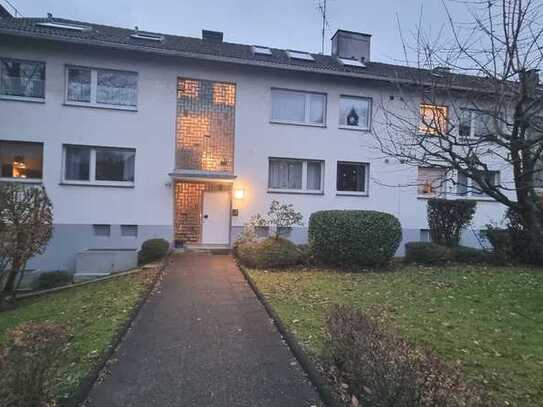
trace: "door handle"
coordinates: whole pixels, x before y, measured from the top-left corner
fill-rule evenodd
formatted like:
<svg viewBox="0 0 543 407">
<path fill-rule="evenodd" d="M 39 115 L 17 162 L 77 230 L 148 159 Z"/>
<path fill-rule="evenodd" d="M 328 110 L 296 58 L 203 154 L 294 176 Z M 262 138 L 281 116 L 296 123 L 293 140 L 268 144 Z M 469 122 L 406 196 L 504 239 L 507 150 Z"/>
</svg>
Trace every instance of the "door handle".
<svg viewBox="0 0 543 407">
<path fill-rule="evenodd" d="M 208 219 L 208 215 L 206 213 L 204 216 L 204 219 Z"/>
</svg>

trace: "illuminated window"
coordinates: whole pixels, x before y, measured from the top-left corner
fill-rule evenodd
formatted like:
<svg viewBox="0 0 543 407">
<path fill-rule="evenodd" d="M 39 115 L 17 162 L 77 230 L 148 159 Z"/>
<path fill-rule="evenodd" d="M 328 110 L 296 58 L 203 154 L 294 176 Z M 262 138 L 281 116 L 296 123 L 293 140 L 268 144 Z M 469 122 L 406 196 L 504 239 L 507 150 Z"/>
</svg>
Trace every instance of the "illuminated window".
<svg viewBox="0 0 543 407">
<path fill-rule="evenodd" d="M 4 58 L 0 58 L 0 96 L 28 98 L 41 99 L 45 99 L 45 63 L 10 59 Z"/>
<path fill-rule="evenodd" d="M 221 83 L 213 83 L 213 100 L 215 104 L 219 105 L 234 106 L 235 104 L 235 86 L 231 84 Z"/>
<path fill-rule="evenodd" d="M 74 104 L 83 105 L 102 106 L 133 109 L 137 106 L 137 87 L 138 75 L 134 72 L 100 69 L 94 69 L 83 67 L 68 67 L 66 75 L 66 102 Z"/>
<path fill-rule="evenodd" d="M 418 175 L 417 180 L 418 196 L 425 196 L 430 197 L 441 196 L 446 190 L 445 185 L 447 170 L 440 168 L 422 167 L 418 167 Z"/>
<path fill-rule="evenodd" d="M 188 97 L 197 98 L 199 95 L 200 86 L 200 82 L 196 80 L 188 79 L 182 79 L 178 81 L 178 97 Z"/>
<path fill-rule="evenodd" d="M 41 143 L 6 141 L 0 140 L 0 178 L 5 179 L 17 179 L 22 180 L 26 179 L 31 180 L 31 179 L 38 180 L 42 179 L 43 144 Z"/>
<path fill-rule="evenodd" d="M 421 104 L 420 107 L 420 119 L 419 132 L 423 134 L 438 135 L 446 134 L 448 130 L 448 107 L 444 106 L 440 106 Z"/>
</svg>

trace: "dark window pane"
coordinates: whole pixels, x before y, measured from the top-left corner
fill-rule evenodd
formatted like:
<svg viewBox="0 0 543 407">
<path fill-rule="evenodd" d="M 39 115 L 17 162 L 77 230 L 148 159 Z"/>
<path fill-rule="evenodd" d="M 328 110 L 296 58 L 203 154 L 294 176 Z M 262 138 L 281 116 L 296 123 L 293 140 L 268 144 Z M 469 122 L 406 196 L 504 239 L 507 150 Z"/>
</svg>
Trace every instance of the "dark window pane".
<svg viewBox="0 0 543 407">
<path fill-rule="evenodd" d="M 96 102 L 103 104 L 126 106 L 136 106 L 137 98 L 137 74 L 130 72 L 113 71 L 107 70 L 98 70 L 97 77 Z"/>
<path fill-rule="evenodd" d="M 43 145 L 39 143 L 20 142 L 0 141 L 0 177 L 9 178 L 15 178 L 42 179 L 42 173 Z"/>
<path fill-rule="evenodd" d="M 91 149 L 88 147 L 81 147 L 69 146 L 66 147 L 65 168 L 65 180 L 89 181 L 90 157 L 90 153 Z"/>
<path fill-rule="evenodd" d="M 105 237 L 109 237 L 111 233 L 111 225 L 105 224 L 96 224 L 94 225 L 93 226 L 93 232 L 95 236 Z"/>
<path fill-rule="evenodd" d="M 337 191 L 362 192 L 366 191 L 365 181 L 366 179 L 366 165 L 361 163 L 338 163 L 337 176 Z"/>
<path fill-rule="evenodd" d="M 91 70 L 87 68 L 69 68 L 68 73 L 68 91 L 67 98 L 69 101 L 84 102 L 90 102 L 91 86 Z"/>
<path fill-rule="evenodd" d="M 44 98 L 45 74 L 45 64 L 41 63 L 11 60 L 3 58 L 0 62 L 0 94 L 12 96 L 30 97 L 37 98 Z"/>
<path fill-rule="evenodd" d="M 131 150 L 101 149 L 96 149 L 96 181 L 125 181 L 134 182 L 135 152 Z"/>
</svg>

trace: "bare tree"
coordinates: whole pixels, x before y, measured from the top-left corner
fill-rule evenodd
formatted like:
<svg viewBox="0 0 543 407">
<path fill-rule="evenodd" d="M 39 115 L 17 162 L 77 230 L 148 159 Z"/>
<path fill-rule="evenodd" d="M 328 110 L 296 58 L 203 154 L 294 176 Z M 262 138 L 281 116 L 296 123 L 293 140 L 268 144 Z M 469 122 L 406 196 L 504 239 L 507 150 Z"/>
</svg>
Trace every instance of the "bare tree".
<svg viewBox="0 0 543 407">
<path fill-rule="evenodd" d="M 518 215 L 529 238 L 531 260 L 543 264 L 543 207 L 537 186 L 543 186 L 543 89 L 540 85 L 538 72 L 543 62 L 543 2 L 535 0 L 475 0 L 467 3 L 471 19 L 470 24 L 458 22 L 444 3 L 444 8 L 449 20 L 450 37 L 441 32 L 438 39 L 432 39 L 424 33 L 420 22 L 414 41 L 417 60 L 417 70 L 408 70 L 393 83 L 400 94 L 401 106 L 382 103 L 383 126 L 374 132 L 380 151 L 407 165 L 433 169 L 439 176 L 428 183 L 445 181 L 455 186 L 455 193 L 461 196 L 471 193 L 487 196 L 496 200 Z"/>
<path fill-rule="evenodd" d="M 43 187 L 28 186 L 17 184 L 6 183 L 0 185 L 0 266 L 4 266 L 0 270 L 0 306 L 8 296 L 13 296 L 22 278 L 28 260 L 34 256 L 43 253 L 52 235 L 52 205 Z"/>
</svg>

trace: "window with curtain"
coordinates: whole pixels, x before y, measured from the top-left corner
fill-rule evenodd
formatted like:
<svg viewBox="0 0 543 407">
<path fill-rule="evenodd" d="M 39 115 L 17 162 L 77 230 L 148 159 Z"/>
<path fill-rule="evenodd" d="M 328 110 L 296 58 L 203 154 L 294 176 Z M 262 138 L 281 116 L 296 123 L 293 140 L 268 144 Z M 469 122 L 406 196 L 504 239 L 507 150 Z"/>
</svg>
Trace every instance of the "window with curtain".
<svg viewBox="0 0 543 407">
<path fill-rule="evenodd" d="M 476 197 L 486 197 L 487 195 L 481 190 L 481 186 L 474 180 L 468 177 L 464 173 L 459 173 L 457 179 L 457 194 L 461 196 Z M 481 175 L 485 178 L 487 183 L 493 187 L 499 184 L 500 171 L 481 171 Z"/>
<path fill-rule="evenodd" d="M 490 113 L 482 111 L 465 109 L 461 111 L 460 118 L 459 135 L 464 138 L 482 138 L 494 134 L 494 119 Z"/>
<path fill-rule="evenodd" d="M 69 66 L 66 70 L 66 101 L 70 103 L 97 106 L 103 106 L 130 109 L 136 108 L 137 104 L 137 92 L 138 74 L 134 72 Z"/>
<path fill-rule="evenodd" d="M 269 174 L 268 187 L 270 190 L 285 191 L 296 191 L 319 192 L 323 190 L 322 180 L 323 162 L 319 161 L 297 159 L 269 158 Z"/>
<path fill-rule="evenodd" d="M 135 178 L 135 158 L 136 152 L 132 149 L 103 147 L 79 146 L 68 145 L 64 147 L 64 181 L 66 182 L 114 185 L 125 185 L 130 186 L 134 184 Z"/>
<path fill-rule="evenodd" d="M 446 192 L 445 184 L 447 172 L 445 169 L 428 167 L 418 167 L 417 184 L 418 195 L 422 197 L 433 197 L 440 196 Z"/>
<path fill-rule="evenodd" d="M 7 96 L 43 99 L 45 98 L 45 63 L 11 59 L 5 58 L 0 58 L 0 95 Z"/>
<path fill-rule="evenodd" d="M 326 95 L 317 93 L 313 93 L 278 89 L 272 89 L 272 120 L 287 123 L 303 124 L 324 125 L 326 118 Z"/>
<path fill-rule="evenodd" d="M 341 96 L 340 101 L 340 126 L 343 127 L 364 130 L 370 130 L 370 119 L 371 99 L 367 98 Z"/>
<path fill-rule="evenodd" d="M 361 194 L 367 194 L 368 170 L 369 164 L 365 163 L 351 162 L 337 162 L 337 191 Z"/>
<path fill-rule="evenodd" d="M 43 147 L 42 143 L 11 141 L 0 140 L 0 178 L 19 179 L 19 180 L 30 179 L 38 180 L 42 179 Z"/>
</svg>

